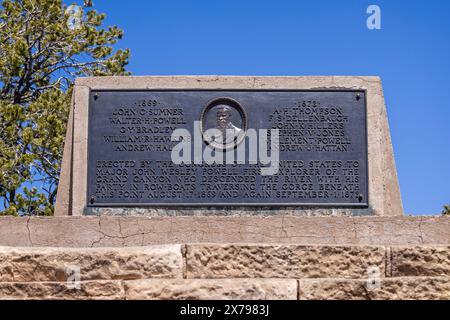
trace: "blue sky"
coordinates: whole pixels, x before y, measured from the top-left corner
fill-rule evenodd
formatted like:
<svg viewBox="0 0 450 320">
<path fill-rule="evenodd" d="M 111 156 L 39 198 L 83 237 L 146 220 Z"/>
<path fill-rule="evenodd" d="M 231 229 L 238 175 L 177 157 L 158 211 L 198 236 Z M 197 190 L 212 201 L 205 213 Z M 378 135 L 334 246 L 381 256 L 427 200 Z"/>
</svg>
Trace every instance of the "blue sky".
<svg viewBox="0 0 450 320">
<path fill-rule="evenodd" d="M 211 75 L 377 75 L 382 78 L 401 190 L 406 214 L 436 214 L 441 212 L 443 204 L 450 203 L 450 113 L 450 1 L 361 1 L 357 0 L 335 1 L 316 0 L 270 1 L 257 0 L 245 1 L 228 0 L 214 1 L 159 1 L 151 0 L 109 1 L 93 0 L 98 11 L 108 13 L 106 23 L 119 25 L 126 33 L 119 47 L 131 48 L 132 54 L 129 69 L 136 75 Z M 382 15 L 382 30 L 368 30 L 366 26 L 366 8 L 372 4 L 380 5 Z"/>
</svg>

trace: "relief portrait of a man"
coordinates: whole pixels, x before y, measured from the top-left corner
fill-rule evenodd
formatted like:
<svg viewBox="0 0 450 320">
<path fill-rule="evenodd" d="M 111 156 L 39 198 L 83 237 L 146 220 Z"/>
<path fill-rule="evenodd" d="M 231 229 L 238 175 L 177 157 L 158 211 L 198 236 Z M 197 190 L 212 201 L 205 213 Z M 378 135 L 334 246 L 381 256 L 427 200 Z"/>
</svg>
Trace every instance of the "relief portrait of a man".
<svg viewBox="0 0 450 320">
<path fill-rule="evenodd" d="M 216 115 L 217 128 L 221 133 L 215 137 L 215 141 L 224 144 L 228 144 L 234 142 L 243 132 L 243 130 L 233 124 L 232 114 L 230 108 L 227 106 L 223 106 L 218 109 Z"/>
</svg>

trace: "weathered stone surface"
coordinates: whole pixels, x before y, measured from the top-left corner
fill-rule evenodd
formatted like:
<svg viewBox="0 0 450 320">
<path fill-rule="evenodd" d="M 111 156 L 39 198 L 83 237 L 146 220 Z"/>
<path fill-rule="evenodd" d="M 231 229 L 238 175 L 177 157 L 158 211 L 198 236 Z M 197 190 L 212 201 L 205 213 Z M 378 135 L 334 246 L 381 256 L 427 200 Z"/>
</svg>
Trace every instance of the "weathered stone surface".
<svg viewBox="0 0 450 320">
<path fill-rule="evenodd" d="M 450 299 L 450 278 L 446 277 L 438 278 L 414 277 L 408 277 L 404 278 L 389 278 L 381 279 L 380 286 L 376 288 L 367 285 L 367 280 L 319 279 L 299 280 L 299 298 L 302 300 L 347 300 L 351 299 L 360 300 L 417 300 L 428 299 L 432 300 L 443 299 Z"/>
<path fill-rule="evenodd" d="M 136 299 L 163 300 L 173 299 L 184 300 L 259 300 L 263 299 L 290 300 L 297 300 L 298 282 L 292 279 L 288 280 L 282 279 L 223 279 L 217 280 L 205 279 L 185 280 L 187 279 L 173 280 L 166 280 L 152 279 L 150 280 L 143 280 L 125 281 L 125 286 L 126 298 L 131 300 Z"/>
<path fill-rule="evenodd" d="M 420 223 L 420 227 L 422 238 L 422 244 L 431 244 L 435 245 L 440 244 L 450 245 L 450 216 L 443 216 L 441 217 L 434 217 L 438 220 L 428 219 L 422 216 Z"/>
<path fill-rule="evenodd" d="M 169 246 L 160 246 L 136 248 L 119 248 L 113 249 L 109 248 L 89 249 L 49 248 L 12 248 L 0 247 L 0 282 L 66 281 L 68 277 L 72 272 L 73 267 L 80 267 L 81 281 L 92 280 L 109 280 L 155 278 L 182 278 L 183 272 L 183 261 L 180 244 Z"/>
<path fill-rule="evenodd" d="M 187 300 L 258 300 L 263 299 L 286 300 L 295 300 L 299 298 L 303 300 L 359 300 L 372 299 L 377 300 L 450 299 L 450 277 L 402 277 L 381 279 L 378 287 L 369 287 L 366 280 L 344 279 L 303 279 L 298 281 L 291 279 L 175 279 L 156 279 L 121 281 L 81 281 L 78 288 L 73 287 L 73 283 L 61 282 L 0 282 L 0 300 L 34 300 L 113 299 L 166 300 L 170 299 Z"/>
<path fill-rule="evenodd" d="M 289 243 L 308 245 L 410 245 L 439 244 L 446 245 L 450 244 L 450 217 L 359 217 L 355 218 L 333 217 L 303 217 L 287 215 L 287 216 L 219 216 L 202 217 L 198 216 L 182 217 L 147 217 L 141 216 L 111 217 L 107 216 L 93 217 L 14 218 L 10 217 L 0 217 L 0 246 L 71 247 L 128 247 L 160 244 L 193 243 Z"/>
<path fill-rule="evenodd" d="M 422 244 L 423 240 L 423 232 L 421 229 L 422 217 L 408 218 L 393 218 L 389 220 L 385 220 L 379 217 L 373 217 L 373 219 L 354 220 L 355 224 L 355 232 L 362 243 L 380 244 L 380 238 L 383 243 L 395 244 L 400 242 L 405 245 L 414 244 Z M 450 231 L 450 225 L 448 227 Z M 428 217 L 429 219 L 433 217 Z"/>
<path fill-rule="evenodd" d="M 69 284 L 64 282 L 29 282 L 25 283 L 9 282 L 0 282 L 0 300 L 89 300 L 111 300 L 124 299 L 124 291 L 122 281 L 84 281 L 79 284 L 79 288 L 72 287 L 73 284 Z"/>
<path fill-rule="evenodd" d="M 89 97 L 90 89 L 84 86 L 76 86 L 73 90 L 73 105 L 71 113 L 73 113 L 73 127 L 68 126 L 68 130 L 72 130 L 73 140 L 72 148 L 70 152 L 72 162 L 70 166 L 71 172 L 71 183 L 72 197 L 67 197 L 72 212 L 82 213 L 87 203 L 86 183 L 87 173 L 87 157 L 88 153 L 87 149 L 88 135 L 88 122 L 84 120 L 88 119 L 89 110 L 86 106 L 85 103 Z"/>
<path fill-rule="evenodd" d="M 71 200 L 69 196 L 73 193 L 71 188 L 72 188 L 73 175 L 72 160 L 73 131 L 73 125 L 74 117 L 73 112 L 70 112 L 69 115 L 66 134 L 65 138 L 64 149 L 64 154 L 70 154 L 70 157 L 65 157 L 61 162 L 61 170 L 59 179 L 58 190 L 58 195 L 57 193 L 58 200 L 55 206 L 55 216 L 64 216 L 64 212 L 72 212 Z M 71 106 L 74 104 L 74 96 L 72 96 Z"/>
<path fill-rule="evenodd" d="M 396 277 L 407 276 L 433 276 L 437 277 L 442 276 L 450 276 L 450 246 L 417 246 L 413 247 L 392 247 L 391 250 L 392 272 L 392 276 Z"/>
<path fill-rule="evenodd" d="M 29 240 L 29 225 L 30 217 L 7 217 L 0 217 L 0 245 L 23 246 L 29 246 L 32 244 Z"/>
<path fill-rule="evenodd" d="M 110 222 L 106 228 L 100 219 L 95 220 L 85 219 L 80 219 L 73 223 L 62 218 L 56 217 L 43 217 L 41 218 L 31 218 L 28 224 L 29 235 L 28 239 L 31 243 L 27 246 L 40 247 L 95 247 L 100 241 L 106 237 L 104 230 L 108 230 L 114 227 L 114 233 L 111 233 L 110 241 L 111 245 L 106 246 L 111 247 L 115 246 L 120 247 L 122 242 L 120 236 L 120 232 L 118 225 L 118 221 Z M 10 243 L 6 243 L 1 245 L 15 246 L 10 240 Z M 137 242 L 134 246 L 140 245 Z"/>
<path fill-rule="evenodd" d="M 366 276 L 369 267 L 378 267 L 381 274 L 385 275 L 385 248 L 372 246 L 363 247 L 353 246 L 310 246 L 288 245 L 232 245 L 200 244 L 186 246 L 186 266 L 187 278 L 315 278 L 357 278 Z"/>
</svg>

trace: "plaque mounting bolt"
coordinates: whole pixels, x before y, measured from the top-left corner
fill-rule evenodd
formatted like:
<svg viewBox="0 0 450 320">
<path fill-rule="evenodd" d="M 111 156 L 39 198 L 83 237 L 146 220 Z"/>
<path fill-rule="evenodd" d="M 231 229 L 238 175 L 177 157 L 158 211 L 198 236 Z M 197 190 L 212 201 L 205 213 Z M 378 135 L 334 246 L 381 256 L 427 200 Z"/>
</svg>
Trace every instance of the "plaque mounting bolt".
<svg viewBox="0 0 450 320">
<path fill-rule="evenodd" d="M 362 202 L 364 198 L 365 197 L 361 194 L 359 194 L 358 197 L 359 202 Z"/>
<path fill-rule="evenodd" d="M 356 95 L 356 99 L 358 102 L 361 98 L 361 95 L 362 94 L 358 93 Z"/>
<path fill-rule="evenodd" d="M 93 97 L 94 97 L 94 100 L 97 100 L 99 96 L 98 95 L 96 92 Z"/>
<path fill-rule="evenodd" d="M 90 201 L 90 203 L 91 205 L 95 203 L 96 200 L 94 196 L 91 196 Z"/>
</svg>

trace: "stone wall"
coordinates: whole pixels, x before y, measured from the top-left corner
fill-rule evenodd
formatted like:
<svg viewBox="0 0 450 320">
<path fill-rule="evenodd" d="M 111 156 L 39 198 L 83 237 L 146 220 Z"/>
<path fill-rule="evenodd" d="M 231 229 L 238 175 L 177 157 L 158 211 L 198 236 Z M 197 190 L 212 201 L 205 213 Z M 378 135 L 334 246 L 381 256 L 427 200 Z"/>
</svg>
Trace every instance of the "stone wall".
<svg viewBox="0 0 450 320">
<path fill-rule="evenodd" d="M 277 244 L 258 245 L 248 244 L 187 244 L 128 248 L 20 248 L 0 247 L 0 299 L 284 299 L 288 300 L 307 299 L 450 299 L 450 246 L 312 246 Z M 67 269 L 79 266 L 81 279 L 77 287 L 73 287 L 76 283 L 69 281 Z"/>
<path fill-rule="evenodd" d="M 276 217 L 102 217 L 0 218 L 0 299 L 414 299 L 450 299 L 450 217 L 361 217 L 357 218 L 280 216 Z M 80 269 L 80 288 L 72 288 L 67 270 L 74 266 Z"/>
</svg>

